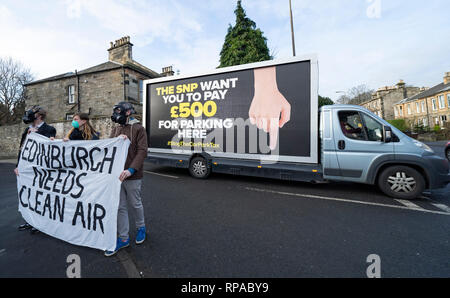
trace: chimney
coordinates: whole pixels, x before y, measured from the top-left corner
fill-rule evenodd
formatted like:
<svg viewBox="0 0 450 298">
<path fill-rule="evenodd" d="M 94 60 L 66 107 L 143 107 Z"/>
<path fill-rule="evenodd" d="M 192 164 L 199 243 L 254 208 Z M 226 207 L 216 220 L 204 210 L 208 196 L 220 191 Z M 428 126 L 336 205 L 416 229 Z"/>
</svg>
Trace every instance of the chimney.
<svg viewBox="0 0 450 298">
<path fill-rule="evenodd" d="M 444 78 L 444 84 L 449 84 L 450 82 L 450 72 L 446 72 Z"/>
<path fill-rule="evenodd" d="M 174 70 L 173 72 L 172 66 L 166 66 L 168 67 L 164 67 L 163 66 L 161 75 L 165 77 L 168 76 L 173 76 L 174 74 Z"/>
<path fill-rule="evenodd" d="M 127 36 L 119 39 L 114 42 L 110 42 L 110 48 L 108 49 L 109 55 L 109 61 L 112 61 L 117 62 L 121 64 L 125 64 L 127 61 L 131 61 L 132 59 L 132 48 L 133 44 L 130 42 L 130 38 L 131 37 Z"/>
<path fill-rule="evenodd" d="M 401 88 L 405 87 L 405 82 L 402 80 L 401 80 L 395 85 L 399 88 Z"/>
</svg>

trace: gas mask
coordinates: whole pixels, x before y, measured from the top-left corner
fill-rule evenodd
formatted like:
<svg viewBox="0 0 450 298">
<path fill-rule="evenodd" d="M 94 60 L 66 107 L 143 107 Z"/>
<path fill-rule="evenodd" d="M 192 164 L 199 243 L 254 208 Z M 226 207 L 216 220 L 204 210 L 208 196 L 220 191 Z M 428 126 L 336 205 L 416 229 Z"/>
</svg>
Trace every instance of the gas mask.
<svg viewBox="0 0 450 298">
<path fill-rule="evenodd" d="M 40 109 L 41 108 L 37 106 L 33 106 L 31 109 L 26 111 L 22 119 L 25 124 L 29 124 L 35 121 L 36 119 L 35 115 Z"/>
<path fill-rule="evenodd" d="M 135 113 L 134 107 L 129 103 L 127 102 L 121 102 L 119 103 L 113 107 L 113 113 L 111 117 L 112 121 L 121 125 L 125 125 L 127 121 L 127 111 L 131 110 L 131 114 Z"/>
</svg>

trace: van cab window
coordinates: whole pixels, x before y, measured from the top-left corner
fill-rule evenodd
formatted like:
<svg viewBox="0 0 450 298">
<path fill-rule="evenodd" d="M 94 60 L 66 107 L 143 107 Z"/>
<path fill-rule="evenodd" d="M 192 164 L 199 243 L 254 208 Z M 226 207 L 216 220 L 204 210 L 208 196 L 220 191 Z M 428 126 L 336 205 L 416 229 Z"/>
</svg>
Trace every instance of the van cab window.
<svg viewBox="0 0 450 298">
<path fill-rule="evenodd" d="M 339 115 L 339 120 L 342 131 L 346 137 L 353 139 L 360 140 L 367 140 L 366 134 L 364 130 L 364 126 L 360 116 L 358 112 L 352 111 L 341 111 L 337 114 Z"/>
<path fill-rule="evenodd" d="M 364 122 L 366 131 L 368 138 L 369 141 L 383 141 L 383 126 L 379 122 L 374 119 L 363 113 L 362 112 L 362 117 Z"/>
<path fill-rule="evenodd" d="M 371 117 L 364 113 L 360 113 L 356 111 L 341 111 L 338 113 L 341 129 L 345 136 L 352 139 L 366 141 L 374 141 L 383 142 L 383 125 Z"/>
</svg>

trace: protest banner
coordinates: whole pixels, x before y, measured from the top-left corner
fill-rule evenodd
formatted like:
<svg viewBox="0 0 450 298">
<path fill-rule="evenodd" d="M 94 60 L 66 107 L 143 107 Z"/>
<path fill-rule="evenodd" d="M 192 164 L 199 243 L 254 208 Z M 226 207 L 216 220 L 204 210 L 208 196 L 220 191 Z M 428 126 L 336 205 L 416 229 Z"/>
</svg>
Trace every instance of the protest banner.
<svg viewBox="0 0 450 298">
<path fill-rule="evenodd" d="M 18 167 L 19 173 L 17 180 L 19 211 L 28 223 L 42 232 L 73 244 L 104 250 L 115 250 L 117 234 L 117 212 L 119 203 L 121 183 L 118 176 L 123 171 L 130 141 L 120 138 L 116 138 L 92 141 L 73 141 L 51 140 L 41 135 L 30 132 L 22 148 Z"/>
</svg>

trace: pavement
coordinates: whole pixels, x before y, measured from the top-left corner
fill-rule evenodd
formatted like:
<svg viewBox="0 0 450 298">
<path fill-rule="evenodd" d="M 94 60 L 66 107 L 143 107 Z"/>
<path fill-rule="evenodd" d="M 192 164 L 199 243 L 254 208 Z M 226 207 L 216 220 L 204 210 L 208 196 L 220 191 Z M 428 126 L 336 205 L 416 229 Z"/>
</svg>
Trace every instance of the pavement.
<svg viewBox="0 0 450 298">
<path fill-rule="evenodd" d="M 102 251 L 73 245 L 41 233 L 33 235 L 28 231 L 18 231 L 16 227 L 23 222 L 18 209 L 16 181 L 13 169 L 15 164 L 2 161 L 0 165 L 1 178 L 0 211 L 0 277 L 66 277 L 69 266 L 68 256 L 75 254 L 81 258 L 81 277 L 223 277 L 227 278 L 314 277 L 367 277 L 368 255 L 377 254 L 381 261 L 381 277 L 450 277 L 450 187 L 424 194 L 421 198 L 407 202 L 386 197 L 374 186 L 345 183 L 313 184 L 217 174 L 212 174 L 208 180 L 198 180 L 190 177 L 187 170 L 161 167 L 146 163 L 143 181 L 143 197 L 148 235 L 147 241 L 140 245 L 132 244 L 111 258 L 104 257 Z M 130 236 L 134 239 L 135 231 Z"/>
</svg>

